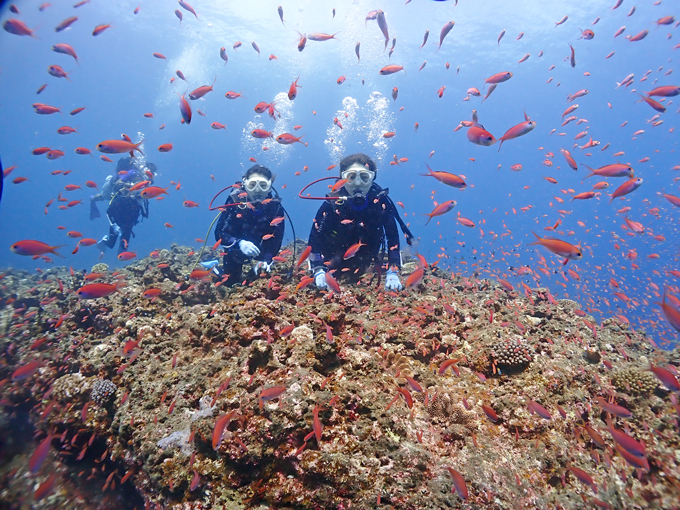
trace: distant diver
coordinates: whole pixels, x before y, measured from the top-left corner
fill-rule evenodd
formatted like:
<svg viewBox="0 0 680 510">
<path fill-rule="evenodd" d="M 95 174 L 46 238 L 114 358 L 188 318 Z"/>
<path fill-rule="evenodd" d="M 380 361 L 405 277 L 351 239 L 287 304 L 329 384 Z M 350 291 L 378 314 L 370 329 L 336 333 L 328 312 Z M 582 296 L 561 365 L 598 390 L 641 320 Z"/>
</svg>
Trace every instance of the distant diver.
<svg viewBox="0 0 680 510">
<path fill-rule="evenodd" d="M 98 248 L 103 252 L 108 248 L 113 248 L 120 236 L 119 254 L 128 250 L 130 237 L 134 235 L 132 228 L 139 223 L 140 213 L 142 218 L 149 218 L 148 200 L 141 196 L 145 186 L 140 187 L 136 186 L 145 181 L 147 186 L 152 184 L 156 171 L 156 165 L 148 162 L 145 166 L 133 158 L 126 157 L 119 160 L 117 164 L 117 173 L 107 177 L 100 193 L 91 197 L 90 206 L 90 220 L 101 217 L 96 202 L 101 201 L 108 201 L 106 215 L 109 222 L 109 233 L 103 236 L 97 243 Z"/>
</svg>

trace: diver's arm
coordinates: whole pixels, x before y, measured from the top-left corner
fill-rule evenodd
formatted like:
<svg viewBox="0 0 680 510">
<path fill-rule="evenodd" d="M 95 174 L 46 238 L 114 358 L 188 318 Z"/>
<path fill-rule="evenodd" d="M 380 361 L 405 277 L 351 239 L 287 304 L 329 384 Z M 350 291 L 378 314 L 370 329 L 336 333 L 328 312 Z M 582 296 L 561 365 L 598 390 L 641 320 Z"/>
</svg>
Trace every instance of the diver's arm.
<svg viewBox="0 0 680 510">
<path fill-rule="evenodd" d="M 326 221 L 328 216 L 333 213 L 332 206 L 325 201 L 318 210 L 310 231 L 308 244 L 311 248 L 311 252 L 309 258 L 311 269 L 313 273 L 318 269 L 324 269 L 323 261 L 322 250 L 323 243 L 328 241 L 325 238 L 325 229 L 322 227 Z"/>
<path fill-rule="evenodd" d="M 273 237 L 262 241 L 260 248 L 261 254 L 257 259 L 270 263 L 273 257 L 277 255 L 281 247 L 283 240 L 285 229 L 285 221 L 282 221 L 274 227 Z M 276 214 L 271 218 L 283 216 L 284 212 L 282 207 L 278 207 Z"/>
<path fill-rule="evenodd" d="M 396 266 L 397 268 L 401 268 L 400 243 L 399 230 L 391 207 L 387 206 L 384 210 L 383 215 L 383 226 L 386 238 L 388 250 L 388 267 Z"/>
<path fill-rule="evenodd" d="M 100 193 L 92 197 L 92 201 L 99 201 L 110 200 L 113 190 L 114 176 L 109 175 L 106 179 L 105 182 L 102 186 Z"/>
<path fill-rule="evenodd" d="M 233 224 L 237 219 L 234 213 L 237 208 L 239 207 L 233 206 L 227 208 L 221 213 L 215 229 L 215 240 L 220 241 L 223 246 L 230 247 L 240 239 L 235 237 L 235 232 L 233 229 Z M 233 201 L 230 196 L 225 203 L 226 206 L 234 202 Z"/>
</svg>

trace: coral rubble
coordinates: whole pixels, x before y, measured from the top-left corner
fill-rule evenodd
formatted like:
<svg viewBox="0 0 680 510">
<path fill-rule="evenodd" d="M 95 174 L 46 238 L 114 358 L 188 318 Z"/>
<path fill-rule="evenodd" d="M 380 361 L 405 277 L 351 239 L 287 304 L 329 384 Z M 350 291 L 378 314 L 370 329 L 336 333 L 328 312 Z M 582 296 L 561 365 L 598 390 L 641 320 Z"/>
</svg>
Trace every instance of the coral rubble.
<svg viewBox="0 0 680 510">
<path fill-rule="evenodd" d="M 56 475 L 53 488 L 40 504 L 47 508 L 175 508 L 366 508 L 433 509 L 462 507 L 463 501 L 475 508 L 673 508 L 679 505 L 680 481 L 677 401 L 649 370 L 651 364 L 676 370 L 680 357 L 655 349 L 644 333 L 614 319 L 598 325 L 572 302 L 554 301 L 545 289 L 532 289 L 529 298 L 509 293 L 493 281 L 456 277 L 432 267 L 417 289 L 396 293 L 382 290 L 378 277 L 366 274 L 357 284 L 341 284 L 341 293 L 320 292 L 311 287 L 295 291 L 300 277 L 288 273 L 291 264 L 279 264 L 273 274 L 230 289 L 207 280 L 187 280 L 194 261 L 186 247 L 161 251 L 160 260 L 142 259 L 103 280 L 127 279 L 123 291 L 97 300 L 80 300 L 73 292 L 85 283 L 83 276 L 57 267 L 37 276 L 9 269 L 2 280 L 2 419 L 1 498 L 10 509 L 33 499 L 37 485 Z M 44 439 L 52 447 L 36 469 L 36 452 Z M 141 295 L 149 286 L 162 290 L 152 301 Z M 642 442 L 644 451 L 631 453 Z"/>
</svg>

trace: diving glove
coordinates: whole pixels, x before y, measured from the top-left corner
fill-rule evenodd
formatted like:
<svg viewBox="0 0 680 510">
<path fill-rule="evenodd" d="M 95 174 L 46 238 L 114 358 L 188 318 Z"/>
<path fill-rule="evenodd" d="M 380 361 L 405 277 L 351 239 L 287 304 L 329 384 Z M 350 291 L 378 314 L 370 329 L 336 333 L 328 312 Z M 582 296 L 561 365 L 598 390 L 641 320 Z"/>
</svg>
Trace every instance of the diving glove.
<svg viewBox="0 0 680 510">
<path fill-rule="evenodd" d="M 385 288 L 387 290 L 402 290 L 403 286 L 396 271 L 390 268 L 386 273 Z"/>
<path fill-rule="evenodd" d="M 315 279 L 315 284 L 318 290 L 319 289 L 327 289 L 328 285 L 326 281 L 326 274 L 325 270 L 322 269 L 317 271 L 314 277 Z"/>
<path fill-rule="evenodd" d="M 239 248 L 243 254 L 247 257 L 255 257 L 259 255 L 260 251 L 258 247 L 253 243 L 249 241 L 245 240 L 239 240 Z"/>
</svg>

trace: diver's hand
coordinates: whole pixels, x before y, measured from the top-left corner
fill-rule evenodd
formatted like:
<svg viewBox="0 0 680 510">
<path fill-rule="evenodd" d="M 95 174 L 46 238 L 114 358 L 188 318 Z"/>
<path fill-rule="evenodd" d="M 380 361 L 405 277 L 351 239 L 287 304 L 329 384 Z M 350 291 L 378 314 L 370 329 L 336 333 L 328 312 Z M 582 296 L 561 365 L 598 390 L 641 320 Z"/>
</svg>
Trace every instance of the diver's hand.
<svg viewBox="0 0 680 510">
<path fill-rule="evenodd" d="M 398 273 L 394 270 L 391 269 L 386 272 L 385 289 L 388 290 L 402 290 L 403 286 L 399 278 Z"/>
<path fill-rule="evenodd" d="M 111 226 L 113 233 L 117 236 L 121 234 L 121 230 L 119 226 L 115 223 L 114 222 Z"/>
<path fill-rule="evenodd" d="M 255 275 L 258 275 L 258 272 L 262 271 L 263 272 L 270 273 L 273 262 L 267 263 L 263 261 L 259 261 L 253 268 Z"/>
<path fill-rule="evenodd" d="M 318 290 L 319 289 L 327 289 L 328 285 L 326 281 L 326 273 L 323 269 L 316 272 L 314 279 L 315 277 L 315 284 Z"/>
<path fill-rule="evenodd" d="M 253 243 L 249 241 L 245 240 L 239 240 L 239 247 L 241 251 L 245 256 L 250 257 L 255 257 L 259 255 L 260 251 L 258 247 Z"/>
</svg>

